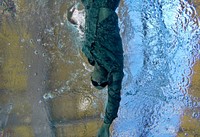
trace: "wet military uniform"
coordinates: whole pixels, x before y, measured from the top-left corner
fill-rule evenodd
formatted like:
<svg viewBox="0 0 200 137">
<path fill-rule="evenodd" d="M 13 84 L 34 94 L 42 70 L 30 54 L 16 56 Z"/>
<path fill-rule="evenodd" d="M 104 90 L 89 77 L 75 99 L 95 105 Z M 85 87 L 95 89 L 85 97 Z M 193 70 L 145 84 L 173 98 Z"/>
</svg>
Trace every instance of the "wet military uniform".
<svg viewBox="0 0 200 137">
<path fill-rule="evenodd" d="M 121 100 L 120 95 L 121 85 L 123 77 L 123 51 L 121 38 L 119 34 L 118 17 L 115 11 L 119 4 L 119 0 L 82 0 L 85 7 L 86 16 L 85 25 L 85 37 L 84 44 L 82 50 L 88 59 L 89 63 L 95 67 L 94 71 L 100 76 L 106 79 L 102 84 L 101 81 L 97 81 L 91 80 L 94 86 L 104 86 L 108 85 L 108 100 L 104 119 L 104 123 L 111 124 L 112 122 L 117 116 L 120 100 Z"/>
</svg>

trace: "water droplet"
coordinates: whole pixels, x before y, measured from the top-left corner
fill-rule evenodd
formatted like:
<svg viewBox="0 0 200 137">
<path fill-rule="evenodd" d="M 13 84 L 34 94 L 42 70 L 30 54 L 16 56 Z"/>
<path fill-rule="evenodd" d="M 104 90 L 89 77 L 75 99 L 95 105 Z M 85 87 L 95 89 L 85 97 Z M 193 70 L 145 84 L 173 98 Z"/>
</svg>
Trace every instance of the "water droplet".
<svg viewBox="0 0 200 137">
<path fill-rule="evenodd" d="M 45 47 L 49 44 L 46 43 L 41 44 Z"/>
<path fill-rule="evenodd" d="M 47 93 L 43 95 L 43 97 L 45 100 L 54 98 L 54 95 L 50 93 Z"/>
<path fill-rule="evenodd" d="M 30 39 L 30 43 L 33 43 L 33 39 Z"/>
<path fill-rule="evenodd" d="M 36 54 L 37 56 L 38 52 L 37 49 L 36 51 L 35 49 L 34 54 Z"/>
<path fill-rule="evenodd" d="M 192 116 L 193 118 L 197 118 L 198 117 L 198 113 L 197 112 L 193 112 Z"/>
<path fill-rule="evenodd" d="M 42 85 L 46 84 L 46 81 L 44 81 L 43 80 Z"/>
<path fill-rule="evenodd" d="M 37 71 L 35 74 L 34 72 L 34 76 L 37 76 L 38 75 Z"/>
<path fill-rule="evenodd" d="M 41 39 L 37 39 L 37 42 L 41 42 Z"/>
<path fill-rule="evenodd" d="M 196 107 L 198 107 L 198 103 L 197 102 L 193 102 L 193 106 Z"/>
</svg>

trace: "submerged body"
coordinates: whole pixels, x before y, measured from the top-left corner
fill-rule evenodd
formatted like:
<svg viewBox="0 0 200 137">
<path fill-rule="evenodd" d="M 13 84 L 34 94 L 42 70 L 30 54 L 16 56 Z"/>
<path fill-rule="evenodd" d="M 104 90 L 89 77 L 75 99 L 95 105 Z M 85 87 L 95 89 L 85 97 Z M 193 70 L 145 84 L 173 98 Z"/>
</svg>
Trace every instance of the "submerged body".
<svg viewBox="0 0 200 137">
<path fill-rule="evenodd" d="M 118 21 L 118 17 L 115 11 L 118 6 L 120 0 L 82 0 L 85 7 L 86 16 L 85 23 L 85 39 L 84 44 L 82 50 L 88 59 L 89 63 L 94 66 L 94 71 L 91 78 L 93 85 L 98 88 L 102 88 L 108 85 L 108 101 L 106 106 L 106 110 L 104 119 L 104 123 L 110 125 L 117 116 L 120 100 L 121 100 L 120 95 L 121 85 L 123 77 L 123 54 L 122 41 L 119 32 Z"/>
</svg>

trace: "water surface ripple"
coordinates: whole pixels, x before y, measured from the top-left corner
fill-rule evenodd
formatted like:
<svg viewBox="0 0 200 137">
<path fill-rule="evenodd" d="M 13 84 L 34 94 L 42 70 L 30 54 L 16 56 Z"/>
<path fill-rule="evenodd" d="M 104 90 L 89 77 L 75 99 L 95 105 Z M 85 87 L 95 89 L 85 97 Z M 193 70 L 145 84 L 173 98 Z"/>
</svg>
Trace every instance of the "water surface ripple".
<svg viewBox="0 0 200 137">
<path fill-rule="evenodd" d="M 114 125 L 113 137 L 172 137 L 176 136 L 180 126 L 180 120 L 186 107 L 194 107 L 190 104 L 193 100 L 188 91 L 193 73 L 193 66 L 199 58 L 199 35 L 200 37 L 199 20 L 195 8 L 186 1 L 177 0 L 173 1 L 165 0 L 139 0 L 133 1 L 129 0 L 121 1 L 121 5 L 118 10 L 120 19 L 121 33 L 124 45 L 125 69 L 124 67 L 125 77 L 123 83 L 122 99 L 119 113 Z M 196 99 L 196 104 L 199 104 L 200 99 Z"/>
</svg>

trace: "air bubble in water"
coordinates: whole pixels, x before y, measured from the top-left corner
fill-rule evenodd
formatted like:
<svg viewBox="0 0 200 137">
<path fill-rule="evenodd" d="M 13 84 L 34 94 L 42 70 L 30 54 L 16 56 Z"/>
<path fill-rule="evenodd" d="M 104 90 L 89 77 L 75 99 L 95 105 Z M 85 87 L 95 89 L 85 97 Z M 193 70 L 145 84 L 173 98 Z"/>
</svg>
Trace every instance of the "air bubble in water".
<svg viewBox="0 0 200 137">
<path fill-rule="evenodd" d="M 41 39 L 37 39 L 37 42 L 41 42 Z"/>
<path fill-rule="evenodd" d="M 43 95 L 43 98 L 46 100 L 54 98 L 54 95 L 51 93 L 47 93 Z"/>
<path fill-rule="evenodd" d="M 35 55 L 38 55 L 38 51 L 36 49 L 34 52 Z"/>
<path fill-rule="evenodd" d="M 198 113 L 197 112 L 193 112 L 192 116 L 193 118 L 197 118 L 198 117 Z"/>
<path fill-rule="evenodd" d="M 20 39 L 20 42 L 23 42 L 21 43 L 25 42 L 25 39 L 21 38 L 23 39 Z"/>
</svg>

